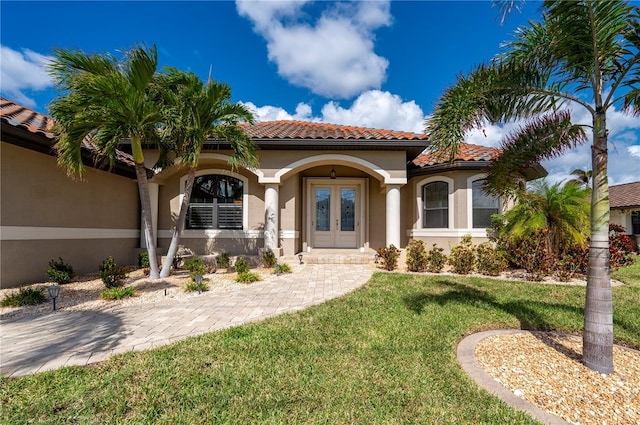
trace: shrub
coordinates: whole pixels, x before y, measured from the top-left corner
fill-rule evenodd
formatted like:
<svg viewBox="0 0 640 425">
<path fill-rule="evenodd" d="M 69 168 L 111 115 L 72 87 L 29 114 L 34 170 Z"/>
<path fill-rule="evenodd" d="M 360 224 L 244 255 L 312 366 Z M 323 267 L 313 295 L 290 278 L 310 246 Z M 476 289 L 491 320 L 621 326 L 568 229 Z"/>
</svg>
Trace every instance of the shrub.
<svg viewBox="0 0 640 425">
<path fill-rule="evenodd" d="M 277 261 L 275 254 L 271 249 L 268 249 L 263 251 L 262 256 L 262 262 L 264 266 L 268 268 L 273 267 L 274 267 Z"/>
<path fill-rule="evenodd" d="M 221 252 L 217 257 L 216 259 L 217 265 L 219 268 L 223 268 L 228 269 L 230 265 L 230 259 L 229 254 L 225 252 Z"/>
<path fill-rule="evenodd" d="M 195 281 L 195 277 L 199 275 L 201 276 L 205 274 L 206 270 L 206 265 L 204 261 L 199 256 L 195 255 L 185 261 L 184 266 L 189 272 L 189 276 L 191 277 L 192 281 Z"/>
<path fill-rule="evenodd" d="M 260 277 L 255 273 L 247 271 L 238 274 L 237 279 L 236 277 L 236 282 L 246 283 L 250 283 L 261 280 L 260 279 Z"/>
<path fill-rule="evenodd" d="M 145 251 L 138 254 L 137 263 L 139 268 L 148 268 L 150 267 L 148 251 Z"/>
<path fill-rule="evenodd" d="M 35 305 L 46 302 L 45 287 L 27 287 L 29 288 L 21 287 L 17 293 L 16 292 L 8 294 L 4 297 L 0 303 L 0 305 L 4 307 L 11 306 Z"/>
<path fill-rule="evenodd" d="M 571 261 L 567 260 L 559 260 L 556 264 L 556 275 L 559 281 L 564 282 L 569 282 L 574 275 L 576 270 L 575 265 Z"/>
<path fill-rule="evenodd" d="M 460 243 L 452 248 L 451 253 L 448 259 L 448 263 L 452 266 L 454 273 L 461 274 L 469 274 L 474 270 L 475 256 L 474 248 L 472 245 L 472 240 L 470 235 L 464 235 Z"/>
<path fill-rule="evenodd" d="M 612 268 L 617 268 L 626 266 L 633 263 L 633 254 L 635 251 L 635 247 L 632 238 L 624 232 L 626 232 L 625 227 L 615 224 L 609 224 L 610 266 Z"/>
<path fill-rule="evenodd" d="M 132 287 L 109 287 L 101 292 L 101 297 L 107 300 L 117 300 L 135 296 L 135 289 Z"/>
<path fill-rule="evenodd" d="M 284 274 L 291 273 L 292 271 L 291 267 L 286 263 L 276 263 L 275 267 L 278 269 L 274 269 L 274 273 L 280 273 Z"/>
<path fill-rule="evenodd" d="M 534 281 L 541 281 L 545 275 L 549 274 L 550 269 L 553 267 L 554 261 L 547 253 L 546 246 L 546 235 L 543 229 L 526 238 L 516 241 L 510 241 L 507 245 L 506 251 L 509 252 L 512 263 L 519 268 L 523 268 L 528 274 L 530 279 Z"/>
<path fill-rule="evenodd" d="M 198 291 L 198 287 L 197 284 L 194 279 L 189 281 L 185 284 L 185 291 L 187 292 L 191 292 Z M 209 287 L 207 280 L 203 279 L 202 278 L 200 290 L 202 291 L 206 291 L 210 288 Z"/>
<path fill-rule="evenodd" d="M 396 269 L 399 256 L 401 251 L 392 244 L 388 247 L 383 247 L 378 249 L 377 252 L 385 270 L 392 271 Z"/>
<path fill-rule="evenodd" d="M 423 272 L 427 269 L 428 263 L 428 258 L 424 242 L 421 240 L 412 239 L 406 249 L 406 263 L 408 271 L 417 272 Z"/>
<path fill-rule="evenodd" d="M 71 265 L 65 263 L 61 257 L 59 257 L 59 262 L 52 259 L 49 263 L 49 269 L 45 272 L 50 282 L 54 282 L 60 284 L 65 284 L 70 282 L 75 276 L 75 271 Z"/>
<path fill-rule="evenodd" d="M 489 242 L 486 242 L 479 245 L 475 248 L 476 258 L 476 268 L 478 272 L 484 275 L 494 276 L 498 276 L 499 274 L 507 269 L 507 262 L 502 252 L 498 250 Z"/>
<path fill-rule="evenodd" d="M 124 279 L 126 279 L 126 273 L 125 268 L 117 265 L 112 257 L 109 257 L 103 261 L 101 265 L 99 265 L 99 271 L 100 277 L 104 283 L 107 289 L 111 288 L 122 287 L 124 284 Z"/>
<path fill-rule="evenodd" d="M 242 257 L 239 257 L 235 262 L 234 267 L 236 272 L 240 274 L 244 273 L 249 271 L 250 267 L 249 263 L 246 258 Z"/>
<path fill-rule="evenodd" d="M 443 253 L 444 249 L 436 246 L 438 245 L 434 243 L 431 250 L 427 254 L 427 271 L 434 273 L 440 273 L 443 269 L 447 261 L 447 257 Z"/>
</svg>

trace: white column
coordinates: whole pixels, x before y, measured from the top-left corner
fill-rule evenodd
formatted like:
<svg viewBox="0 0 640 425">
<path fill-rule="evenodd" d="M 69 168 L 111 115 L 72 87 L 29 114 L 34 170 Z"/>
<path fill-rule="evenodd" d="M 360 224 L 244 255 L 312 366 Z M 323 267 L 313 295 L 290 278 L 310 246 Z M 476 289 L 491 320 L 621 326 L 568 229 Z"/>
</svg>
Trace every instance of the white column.
<svg viewBox="0 0 640 425">
<path fill-rule="evenodd" d="M 275 251 L 278 247 L 279 243 L 278 233 L 279 223 L 279 186 L 276 184 L 265 184 L 265 195 L 264 199 L 265 203 L 264 239 L 264 249 L 271 249 Z"/>
<path fill-rule="evenodd" d="M 154 241 L 154 246 L 157 247 L 158 229 L 158 203 L 159 185 L 156 183 L 148 183 L 149 194 L 150 200 L 150 204 L 152 219 L 152 225 Z M 147 248 L 146 240 L 144 232 L 144 228 L 142 222 L 142 217 L 141 220 L 140 245 L 141 248 Z"/>
<path fill-rule="evenodd" d="M 400 185 L 387 185 L 386 190 L 386 246 L 393 244 L 395 247 L 400 248 L 400 237 L 401 233 L 400 224 Z"/>
</svg>

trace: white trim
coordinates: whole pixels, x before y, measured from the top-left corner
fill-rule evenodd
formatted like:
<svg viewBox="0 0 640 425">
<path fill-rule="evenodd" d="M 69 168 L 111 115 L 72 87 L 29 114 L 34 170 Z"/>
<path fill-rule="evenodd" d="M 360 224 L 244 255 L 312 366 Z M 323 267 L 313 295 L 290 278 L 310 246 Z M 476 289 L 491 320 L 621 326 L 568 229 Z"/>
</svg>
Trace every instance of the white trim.
<svg viewBox="0 0 640 425">
<path fill-rule="evenodd" d="M 241 230 L 219 229 L 185 229 L 180 239 L 255 239 L 263 237 L 263 230 Z M 168 239 L 172 238 L 172 230 L 159 230 L 159 238 Z"/>
<path fill-rule="evenodd" d="M 295 239 L 299 238 L 300 234 L 300 232 L 296 230 L 281 230 L 280 233 L 280 239 Z"/>
<path fill-rule="evenodd" d="M 482 173 L 480 174 L 476 174 L 467 178 L 467 183 L 466 187 L 467 195 L 467 226 L 469 229 L 473 229 L 473 190 L 472 185 L 474 181 L 486 179 L 487 175 L 488 174 Z M 498 199 L 498 212 L 500 213 L 502 210 L 502 203 L 500 199 Z"/>
<path fill-rule="evenodd" d="M 248 229 L 249 209 L 249 182 L 248 178 L 229 169 L 219 169 L 207 168 L 207 169 L 196 170 L 195 177 L 213 174 L 223 175 L 233 177 L 242 181 L 243 183 L 243 195 L 242 199 L 243 203 L 243 229 Z M 179 205 L 182 205 L 182 201 L 184 196 L 184 191 L 185 185 L 188 175 L 186 174 L 180 178 L 180 186 Z M 218 154 L 209 154 L 212 155 L 220 155 Z"/>
<path fill-rule="evenodd" d="M 486 238 L 488 237 L 486 229 L 407 229 L 407 236 L 412 237 L 441 237 L 458 238 L 463 236 L 469 234 L 473 237 L 480 238 Z"/>
<path fill-rule="evenodd" d="M 0 226 L 0 240 L 63 240 L 86 239 L 138 239 L 140 236 L 140 229 L 122 229 L 100 228 L 80 228 L 58 227 L 13 226 Z"/>
<path fill-rule="evenodd" d="M 337 161 L 341 162 L 346 165 L 350 165 L 365 172 L 373 172 L 374 176 L 380 180 L 385 184 L 392 184 L 403 185 L 407 183 L 406 177 L 398 178 L 391 177 L 388 171 L 364 159 L 349 155 L 339 154 L 321 154 L 303 158 L 287 165 L 276 172 L 274 177 L 259 177 L 259 183 L 264 184 L 270 183 L 275 184 L 280 184 L 283 177 L 294 171 L 309 165 L 321 162 L 337 165 Z"/>
<path fill-rule="evenodd" d="M 416 225 L 416 229 L 423 229 L 423 212 L 422 187 L 426 184 L 436 182 L 445 182 L 448 186 L 448 228 L 437 228 L 439 229 L 429 228 L 428 230 L 444 231 L 448 229 L 453 231 L 454 227 L 455 212 L 454 191 L 454 181 L 452 178 L 443 176 L 431 176 L 418 181 L 415 186 L 416 190 L 416 202 L 418 215 L 418 219 Z"/>
</svg>

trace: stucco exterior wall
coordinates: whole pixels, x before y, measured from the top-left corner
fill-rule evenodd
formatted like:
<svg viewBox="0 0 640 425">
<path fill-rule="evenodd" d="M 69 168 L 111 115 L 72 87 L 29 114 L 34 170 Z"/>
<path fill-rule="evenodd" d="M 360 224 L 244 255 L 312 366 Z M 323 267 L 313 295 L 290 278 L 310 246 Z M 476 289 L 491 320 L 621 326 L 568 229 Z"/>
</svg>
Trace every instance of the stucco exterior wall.
<svg viewBox="0 0 640 425">
<path fill-rule="evenodd" d="M 1 255 L 0 288 L 11 287 L 46 280 L 45 273 L 49 260 L 61 257 L 80 273 L 95 271 L 103 259 L 110 255 L 120 264 L 129 265 L 134 263 L 133 252 L 139 241 L 140 218 L 137 181 L 88 167 L 83 181 L 72 181 L 58 165 L 54 157 L 2 142 L 0 172 L 2 244 Z"/>
</svg>

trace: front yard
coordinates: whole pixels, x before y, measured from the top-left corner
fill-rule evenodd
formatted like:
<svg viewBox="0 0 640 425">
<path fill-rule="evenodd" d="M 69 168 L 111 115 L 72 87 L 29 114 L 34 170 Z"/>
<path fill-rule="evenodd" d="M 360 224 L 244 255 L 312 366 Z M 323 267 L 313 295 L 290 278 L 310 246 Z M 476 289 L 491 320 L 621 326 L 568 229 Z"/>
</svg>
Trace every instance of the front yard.
<svg viewBox="0 0 640 425">
<path fill-rule="evenodd" d="M 369 283 L 349 295 L 297 313 L 279 316 L 262 322 L 196 337 L 159 349 L 115 356 L 110 361 L 90 367 L 73 367 L 15 379 L 0 378 L 0 395 L 3 423 L 262 423 L 536 423 L 531 417 L 512 409 L 476 386 L 459 367 L 454 350 L 462 337 L 481 330 L 507 328 L 551 330 L 577 334 L 582 328 L 585 287 L 536 284 L 454 276 L 376 273 Z M 640 349 L 640 261 L 612 275 L 628 284 L 614 289 L 614 315 L 616 343 Z"/>
</svg>

